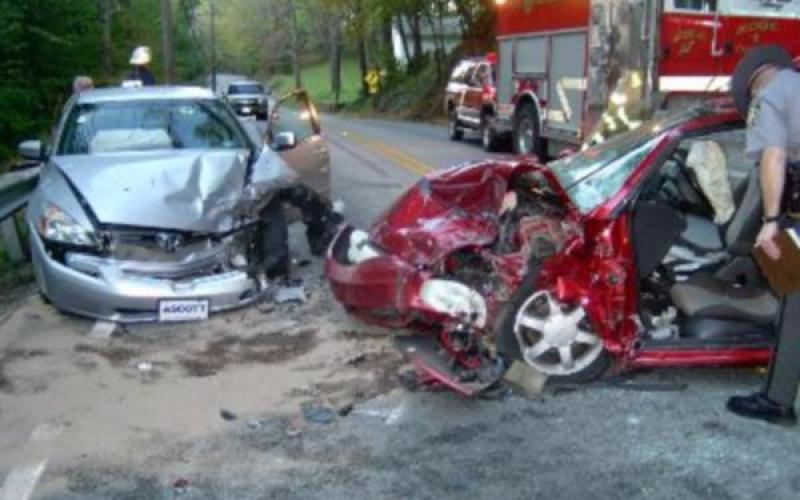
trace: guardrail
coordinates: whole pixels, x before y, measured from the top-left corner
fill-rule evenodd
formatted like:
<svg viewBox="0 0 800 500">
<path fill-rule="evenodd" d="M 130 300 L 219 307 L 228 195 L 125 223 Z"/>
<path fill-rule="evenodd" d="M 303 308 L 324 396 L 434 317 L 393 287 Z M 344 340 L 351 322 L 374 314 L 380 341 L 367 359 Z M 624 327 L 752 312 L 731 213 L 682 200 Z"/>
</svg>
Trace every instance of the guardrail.
<svg viewBox="0 0 800 500">
<path fill-rule="evenodd" d="M 15 220 L 12 216 L 26 205 L 30 196 L 38 182 L 40 167 L 33 167 L 14 171 L 0 176 L 0 234 L 3 246 L 10 260 L 15 261 L 23 260 L 26 256 L 22 243 L 20 232 Z"/>
</svg>

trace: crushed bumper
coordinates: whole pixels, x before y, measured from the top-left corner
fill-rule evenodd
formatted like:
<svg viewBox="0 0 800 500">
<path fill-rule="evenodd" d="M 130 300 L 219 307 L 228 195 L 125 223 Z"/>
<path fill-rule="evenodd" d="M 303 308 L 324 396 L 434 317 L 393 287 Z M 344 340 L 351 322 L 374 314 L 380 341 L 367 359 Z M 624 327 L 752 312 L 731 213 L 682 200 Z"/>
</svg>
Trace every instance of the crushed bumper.
<svg viewBox="0 0 800 500">
<path fill-rule="evenodd" d="M 424 276 L 413 267 L 399 258 L 386 254 L 377 255 L 357 263 L 351 262 L 348 256 L 351 244 L 351 235 L 355 230 L 347 225 L 336 236 L 329 248 L 326 263 L 326 273 L 335 298 L 350 311 L 377 322 L 394 325 L 408 323 L 407 314 L 415 301 Z"/>
<path fill-rule="evenodd" d="M 211 312 L 218 312 L 248 305 L 260 298 L 262 287 L 244 271 L 233 271 L 184 279 L 155 278 L 124 272 L 113 260 L 91 257 L 66 260 L 76 267 L 71 267 L 51 258 L 47 253 L 43 243 L 36 232 L 31 230 L 32 259 L 37 282 L 40 289 L 57 308 L 77 314 L 105 320 L 120 322 L 145 322 L 158 320 L 159 301 L 164 300 L 189 299 L 208 299 Z"/>
<path fill-rule="evenodd" d="M 469 320 L 479 327 L 485 326 L 487 313 L 485 302 L 479 294 L 460 283 L 437 277 L 429 269 L 416 267 L 395 256 L 358 247 L 364 243 L 363 237 L 358 237 L 360 232 L 351 227 L 345 227 L 338 234 L 329 248 L 326 263 L 326 273 L 335 298 L 351 312 L 368 320 L 392 326 L 405 325 L 416 319 L 426 319 L 433 322 L 448 319 Z"/>
</svg>

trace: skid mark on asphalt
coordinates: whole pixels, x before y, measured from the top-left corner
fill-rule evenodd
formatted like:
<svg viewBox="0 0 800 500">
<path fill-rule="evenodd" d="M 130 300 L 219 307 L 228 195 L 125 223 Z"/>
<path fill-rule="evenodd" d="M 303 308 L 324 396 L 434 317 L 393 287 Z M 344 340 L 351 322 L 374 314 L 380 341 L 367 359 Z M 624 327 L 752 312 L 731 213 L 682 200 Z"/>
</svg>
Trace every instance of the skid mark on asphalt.
<svg viewBox="0 0 800 500">
<path fill-rule="evenodd" d="M 420 175 L 424 175 L 433 170 L 434 168 L 408 154 L 404 153 L 381 142 L 356 132 L 348 131 L 344 131 L 341 135 L 390 160 L 401 167 L 413 173 Z"/>
</svg>

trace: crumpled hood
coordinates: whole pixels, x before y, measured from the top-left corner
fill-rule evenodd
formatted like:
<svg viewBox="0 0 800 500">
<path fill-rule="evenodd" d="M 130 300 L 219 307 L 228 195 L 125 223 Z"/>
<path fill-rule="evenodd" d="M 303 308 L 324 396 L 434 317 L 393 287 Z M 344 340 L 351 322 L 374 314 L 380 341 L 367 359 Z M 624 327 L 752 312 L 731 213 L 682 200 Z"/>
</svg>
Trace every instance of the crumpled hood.
<svg viewBox="0 0 800 500">
<path fill-rule="evenodd" d="M 219 232 L 234 228 L 234 209 L 243 197 L 247 171 L 247 151 L 234 151 L 174 150 L 153 152 L 117 153 L 55 157 L 51 160 L 65 175 L 76 189 L 86 199 L 100 223 L 203 232 Z"/>
<path fill-rule="evenodd" d="M 497 224 L 502 203 L 512 174 L 516 171 L 531 171 L 542 170 L 541 166 L 529 163 L 486 161 L 457 167 L 432 173 L 422 179 L 402 196 L 395 203 L 372 228 L 370 238 L 374 244 L 414 265 L 432 264 L 457 249 L 472 246 L 483 246 L 491 244 L 498 236 Z"/>
</svg>

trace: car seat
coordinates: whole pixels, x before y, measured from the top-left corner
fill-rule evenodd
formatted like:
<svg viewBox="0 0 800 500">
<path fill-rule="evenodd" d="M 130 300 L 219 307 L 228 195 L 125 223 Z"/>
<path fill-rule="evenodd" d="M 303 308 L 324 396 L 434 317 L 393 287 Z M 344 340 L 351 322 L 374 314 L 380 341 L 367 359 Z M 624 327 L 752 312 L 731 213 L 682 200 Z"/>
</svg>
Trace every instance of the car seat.
<svg viewBox="0 0 800 500">
<path fill-rule="evenodd" d="M 736 205 L 732 216 L 721 227 L 707 217 L 691 214 L 686 214 L 686 228 L 681 234 L 679 241 L 670 251 L 667 260 L 677 273 L 688 273 L 717 264 L 725 260 L 731 255 L 744 256 L 749 254 L 755 241 L 759 225 L 761 210 L 761 197 L 759 179 L 756 168 L 747 166 L 746 162 L 736 162 L 738 168 L 729 169 L 727 165 L 716 165 L 720 169 L 726 171 L 729 181 L 736 179 L 735 187 L 729 186 L 722 197 L 729 197 Z M 726 162 L 725 156 L 719 157 L 720 147 L 713 141 L 703 141 L 692 144 L 706 144 L 703 148 L 709 156 L 694 163 L 698 169 L 701 162 Z M 727 202 L 722 200 L 717 204 L 724 207 Z M 727 217 L 718 217 L 719 222 Z"/>
</svg>

